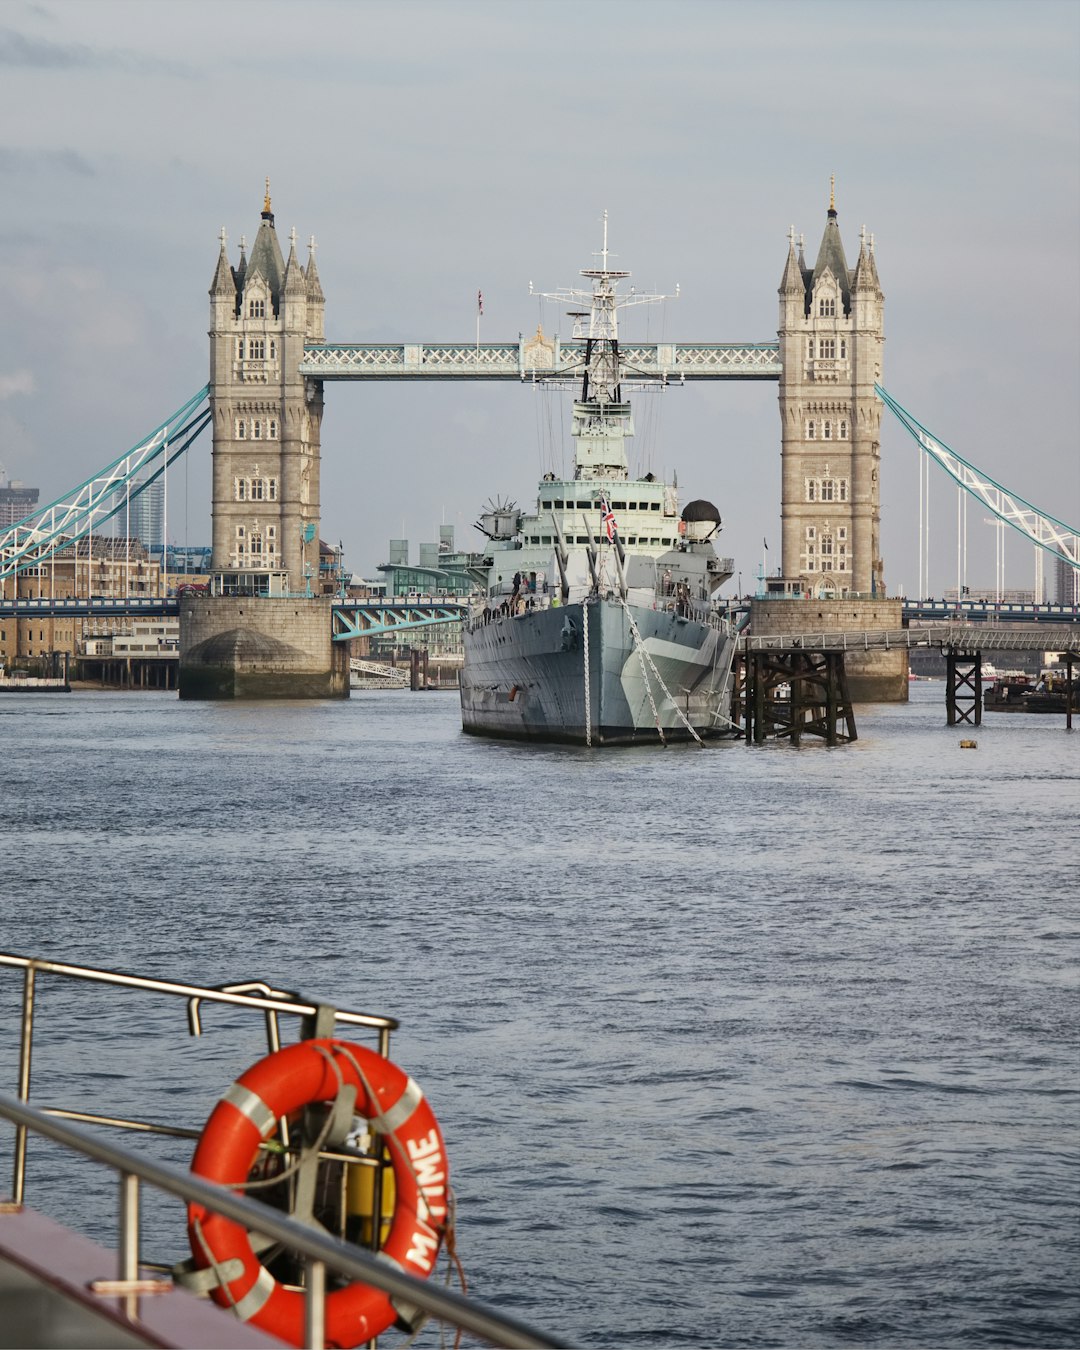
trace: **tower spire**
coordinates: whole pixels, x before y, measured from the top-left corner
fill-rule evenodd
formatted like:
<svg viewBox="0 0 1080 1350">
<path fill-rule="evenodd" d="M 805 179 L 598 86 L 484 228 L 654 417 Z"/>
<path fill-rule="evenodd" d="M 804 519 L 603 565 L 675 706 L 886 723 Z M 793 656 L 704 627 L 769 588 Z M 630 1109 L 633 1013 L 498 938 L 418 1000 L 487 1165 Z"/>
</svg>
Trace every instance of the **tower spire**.
<svg viewBox="0 0 1080 1350">
<path fill-rule="evenodd" d="M 831 217 L 836 215 L 835 198 L 835 174 L 830 174 L 830 196 L 828 213 Z"/>
<path fill-rule="evenodd" d="M 274 216 L 272 211 L 270 185 L 270 179 L 268 175 L 265 180 L 265 191 L 263 209 L 261 216 L 262 220 L 267 220 L 272 225 L 274 222 Z"/>
<path fill-rule="evenodd" d="M 223 225 L 219 236 L 220 250 L 216 268 L 210 291 L 211 296 L 235 298 L 236 292 L 235 278 L 227 258 L 227 234 Z"/>
</svg>

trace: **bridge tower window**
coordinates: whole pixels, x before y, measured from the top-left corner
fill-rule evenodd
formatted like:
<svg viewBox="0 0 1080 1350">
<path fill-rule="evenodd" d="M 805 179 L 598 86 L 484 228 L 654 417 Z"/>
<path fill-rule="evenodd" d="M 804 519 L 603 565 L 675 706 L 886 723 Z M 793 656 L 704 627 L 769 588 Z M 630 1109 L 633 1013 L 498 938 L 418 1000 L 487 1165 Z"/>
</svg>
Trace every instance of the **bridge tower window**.
<svg viewBox="0 0 1080 1350">
<path fill-rule="evenodd" d="M 836 347 L 835 339 L 829 338 L 822 338 L 819 342 L 819 357 L 826 359 L 834 359 Z"/>
<path fill-rule="evenodd" d="M 248 358 L 254 360 L 262 360 L 265 356 L 265 341 L 261 338 L 254 338 L 249 340 L 248 349 Z"/>
<path fill-rule="evenodd" d="M 239 419 L 237 423 L 237 437 L 244 440 L 247 436 L 247 423 L 245 419 Z"/>
<path fill-rule="evenodd" d="M 261 318 L 265 317 L 265 300 L 261 299 L 250 299 L 248 307 L 248 318 Z"/>
<path fill-rule="evenodd" d="M 821 498 L 822 502 L 830 502 L 834 500 L 834 483 L 832 479 L 828 478 L 821 480 L 820 486 Z"/>
<path fill-rule="evenodd" d="M 272 419 L 269 423 L 269 439 L 275 440 L 278 439 L 278 422 Z"/>
<path fill-rule="evenodd" d="M 839 423 L 839 429 L 838 433 L 839 439 L 844 440 L 848 439 L 848 424 L 846 420 L 841 420 Z"/>
<path fill-rule="evenodd" d="M 823 439 L 832 439 L 833 431 L 833 425 L 830 419 L 823 422 Z"/>
<path fill-rule="evenodd" d="M 839 353 L 840 359 L 846 359 L 847 353 L 847 348 L 846 339 L 842 338 L 839 341 Z"/>
<path fill-rule="evenodd" d="M 243 501 L 246 499 L 246 480 L 242 478 L 238 478 L 234 480 L 234 500 Z"/>
<path fill-rule="evenodd" d="M 276 349 L 276 340 L 272 338 L 269 341 L 269 359 L 274 360 L 277 354 Z"/>
<path fill-rule="evenodd" d="M 810 419 L 807 423 L 807 439 L 815 439 L 817 432 L 817 425 L 816 420 Z"/>
<path fill-rule="evenodd" d="M 819 301 L 819 317 L 831 317 L 836 315 L 836 302 L 834 297 L 821 297 Z"/>
</svg>

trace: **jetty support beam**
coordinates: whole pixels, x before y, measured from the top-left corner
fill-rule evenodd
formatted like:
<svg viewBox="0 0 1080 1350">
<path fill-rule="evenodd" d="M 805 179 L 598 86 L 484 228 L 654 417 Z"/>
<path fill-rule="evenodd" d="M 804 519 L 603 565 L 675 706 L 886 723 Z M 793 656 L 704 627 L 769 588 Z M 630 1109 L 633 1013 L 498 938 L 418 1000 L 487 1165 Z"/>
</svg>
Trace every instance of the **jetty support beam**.
<svg viewBox="0 0 1080 1350">
<path fill-rule="evenodd" d="M 964 722 L 977 726 L 981 725 L 983 708 L 981 658 L 981 650 L 967 651 L 951 647 L 946 650 L 947 677 L 946 686 L 947 726 L 953 726 Z"/>
<path fill-rule="evenodd" d="M 804 736 L 815 736 L 830 746 L 856 741 L 857 734 L 842 651 L 789 650 L 785 651 L 748 651 L 739 654 L 733 681 L 733 718 L 747 744 L 762 744 L 768 739 L 786 739 L 798 748 Z"/>
</svg>

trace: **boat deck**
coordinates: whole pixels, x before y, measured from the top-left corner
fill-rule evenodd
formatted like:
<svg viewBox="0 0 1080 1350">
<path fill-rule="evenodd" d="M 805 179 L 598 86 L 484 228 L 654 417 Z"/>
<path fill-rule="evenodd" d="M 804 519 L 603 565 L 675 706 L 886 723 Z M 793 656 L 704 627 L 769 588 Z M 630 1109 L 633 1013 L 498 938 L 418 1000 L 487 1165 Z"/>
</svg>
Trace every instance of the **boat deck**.
<svg viewBox="0 0 1080 1350">
<path fill-rule="evenodd" d="M 119 1295 L 95 1292 L 95 1285 L 106 1288 L 116 1275 L 117 1253 L 30 1209 L 7 1206 L 0 1209 L 0 1348 L 95 1350 L 99 1347 L 188 1347 L 192 1350 L 264 1349 L 285 1344 L 171 1282 L 162 1282 L 155 1292 Z"/>
</svg>

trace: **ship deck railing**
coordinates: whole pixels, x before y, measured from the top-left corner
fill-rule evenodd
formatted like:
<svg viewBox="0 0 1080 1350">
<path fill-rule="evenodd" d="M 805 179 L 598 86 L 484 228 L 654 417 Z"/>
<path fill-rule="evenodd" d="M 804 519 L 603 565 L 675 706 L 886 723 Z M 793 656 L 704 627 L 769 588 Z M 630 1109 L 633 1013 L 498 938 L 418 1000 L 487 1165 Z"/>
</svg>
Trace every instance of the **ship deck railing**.
<svg viewBox="0 0 1080 1350">
<path fill-rule="evenodd" d="M 390 1033 L 400 1025 L 394 1018 L 332 1008 L 258 982 L 212 987 L 139 976 L 0 952 L 0 966 L 23 971 L 22 1012 L 19 1025 L 19 1062 L 16 1094 L 0 1092 L 0 1117 L 15 1127 L 12 1198 L 0 1201 L 0 1263 L 7 1259 L 4 1219 L 24 1216 L 29 1138 L 48 1139 L 70 1153 L 100 1164 L 117 1174 L 117 1209 L 114 1277 L 103 1271 L 94 1291 L 127 1308 L 132 1329 L 139 1328 L 139 1305 L 171 1288 L 170 1280 L 147 1280 L 143 1272 L 156 1266 L 142 1257 L 139 1220 L 141 1186 L 147 1185 L 190 1204 L 198 1205 L 280 1243 L 300 1257 L 305 1265 L 305 1346 L 322 1348 L 325 1343 L 325 1303 L 328 1277 L 376 1287 L 401 1304 L 500 1347 L 560 1347 L 563 1342 L 434 1282 L 419 1280 L 378 1257 L 378 1252 L 354 1245 L 174 1165 L 149 1158 L 84 1129 L 89 1124 L 195 1140 L 202 1131 L 55 1106 L 42 1109 L 29 1104 L 37 988 L 44 975 L 179 997 L 187 1001 L 188 1030 L 201 1035 L 201 1005 L 209 1002 L 258 1011 L 264 1018 L 270 1051 L 281 1048 L 279 1016 L 298 1015 L 320 1034 L 330 1035 L 335 1021 L 376 1034 L 380 1053 L 388 1056 Z M 58 1270 L 46 1282 L 64 1288 L 63 1272 Z M 234 1319 L 221 1309 L 227 1327 Z M 145 1344 L 168 1344 L 151 1338 Z"/>
</svg>

